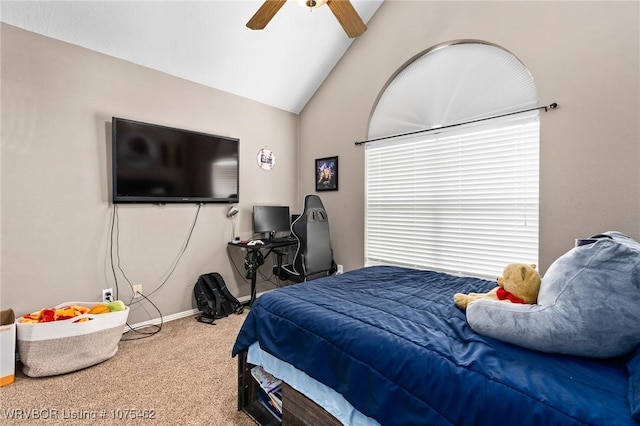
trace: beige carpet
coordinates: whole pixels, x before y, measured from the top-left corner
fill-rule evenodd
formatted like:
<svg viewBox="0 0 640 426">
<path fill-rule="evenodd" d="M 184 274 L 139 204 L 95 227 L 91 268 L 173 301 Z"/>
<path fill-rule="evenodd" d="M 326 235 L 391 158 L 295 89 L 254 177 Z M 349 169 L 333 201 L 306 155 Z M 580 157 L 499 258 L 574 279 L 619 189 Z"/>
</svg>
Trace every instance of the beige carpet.
<svg viewBox="0 0 640 426">
<path fill-rule="evenodd" d="M 202 425 L 221 426 L 254 424 L 244 413 L 237 411 L 237 358 L 231 358 L 231 350 L 237 333 L 247 314 L 246 308 L 245 313 L 218 320 L 214 326 L 198 323 L 193 316 L 165 323 L 159 333 L 149 338 L 127 342 L 121 341 L 116 356 L 102 363 L 77 372 L 46 378 L 28 378 L 18 369 L 14 384 L 0 388 L 0 425 L 23 424 L 72 425 L 150 424 L 163 425 Z M 153 419 L 131 418 L 135 415 L 152 415 Z M 10 419 L 12 413 L 22 419 Z M 134 337 L 128 332 L 123 339 Z"/>
</svg>

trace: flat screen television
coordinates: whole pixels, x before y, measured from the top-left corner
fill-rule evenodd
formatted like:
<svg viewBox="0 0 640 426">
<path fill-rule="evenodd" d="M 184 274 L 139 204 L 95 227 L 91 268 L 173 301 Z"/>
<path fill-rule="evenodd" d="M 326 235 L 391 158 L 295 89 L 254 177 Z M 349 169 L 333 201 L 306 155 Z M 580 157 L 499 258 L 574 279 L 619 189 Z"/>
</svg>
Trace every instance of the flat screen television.
<svg viewBox="0 0 640 426">
<path fill-rule="evenodd" d="M 239 139 L 174 128 L 113 117 L 112 122 L 112 198 L 114 203 L 239 203 Z"/>
</svg>

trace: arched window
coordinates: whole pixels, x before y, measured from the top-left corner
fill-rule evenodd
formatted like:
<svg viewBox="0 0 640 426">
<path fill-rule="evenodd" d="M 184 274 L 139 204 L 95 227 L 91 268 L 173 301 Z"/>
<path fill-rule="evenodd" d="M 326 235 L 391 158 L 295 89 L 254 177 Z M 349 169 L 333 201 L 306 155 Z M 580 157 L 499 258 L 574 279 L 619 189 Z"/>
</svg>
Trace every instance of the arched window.
<svg viewBox="0 0 640 426">
<path fill-rule="evenodd" d="M 498 46 L 476 41 L 466 41 L 441 45 L 427 51 L 411 61 L 392 78 L 378 100 L 370 122 L 369 139 L 386 138 L 366 145 L 365 163 L 366 177 L 365 265 L 390 264 L 449 272 L 454 274 L 493 277 L 499 275 L 506 264 L 513 262 L 538 263 L 539 111 L 485 120 L 478 120 L 537 107 L 536 89 L 531 74 L 515 56 Z M 419 131 L 433 129 L 404 136 L 385 137 Z"/>
</svg>

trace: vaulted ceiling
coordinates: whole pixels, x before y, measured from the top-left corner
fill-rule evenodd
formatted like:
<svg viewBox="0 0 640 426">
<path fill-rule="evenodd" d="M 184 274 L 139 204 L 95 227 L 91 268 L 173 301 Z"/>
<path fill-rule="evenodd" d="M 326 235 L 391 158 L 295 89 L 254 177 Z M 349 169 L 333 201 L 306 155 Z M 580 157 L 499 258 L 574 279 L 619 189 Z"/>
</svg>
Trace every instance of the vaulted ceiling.
<svg viewBox="0 0 640 426">
<path fill-rule="evenodd" d="M 0 6 L 1 20 L 8 24 L 122 59 L 288 111 L 296 113 L 300 112 L 354 40 L 348 38 L 327 6 L 312 10 L 302 7 L 293 0 L 288 0 L 263 31 L 250 30 L 245 25 L 262 4 L 262 0 L 174 1 L 1 1 Z M 383 0 L 351 0 L 352 5 L 366 24 L 376 12 Z"/>
</svg>

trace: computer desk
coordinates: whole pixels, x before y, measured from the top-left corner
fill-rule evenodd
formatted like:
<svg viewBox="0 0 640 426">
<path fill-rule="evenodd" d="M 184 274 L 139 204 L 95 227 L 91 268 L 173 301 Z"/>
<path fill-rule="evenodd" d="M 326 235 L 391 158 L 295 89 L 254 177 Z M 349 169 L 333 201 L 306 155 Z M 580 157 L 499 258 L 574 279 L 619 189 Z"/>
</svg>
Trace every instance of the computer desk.
<svg viewBox="0 0 640 426">
<path fill-rule="evenodd" d="M 287 240 L 275 241 L 263 240 L 264 244 L 249 245 L 249 241 L 235 242 L 229 242 L 228 245 L 242 249 L 246 249 L 245 262 L 247 269 L 247 274 L 251 280 L 251 294 L 249 304 L 250 307 L 254 303 L 256 296 L 256 292 L 257 272 L 262 263 L 257 260 L 260 254 L 264 260 L 275 249 L 285 247 L 294 246 L 298 244 L 298 240 L 294 238 Z M 261 251 L 266 249 L 266 253 Z"/>
</svg>

